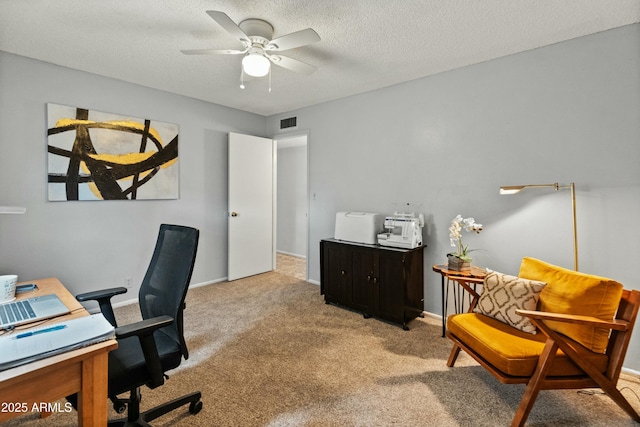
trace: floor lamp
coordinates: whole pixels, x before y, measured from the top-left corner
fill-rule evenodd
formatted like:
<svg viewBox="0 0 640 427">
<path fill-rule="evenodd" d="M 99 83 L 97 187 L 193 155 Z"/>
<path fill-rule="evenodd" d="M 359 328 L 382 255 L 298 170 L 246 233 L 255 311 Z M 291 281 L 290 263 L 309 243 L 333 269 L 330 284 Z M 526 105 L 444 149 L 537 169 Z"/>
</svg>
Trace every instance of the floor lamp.
<svg viewBox="0 0 640 427">
<path fill-rule="evenodd" d="M 578 247 L 577 234 L 576 211 L 575 188 L 574 182 L 567 185 L 560 185 L 557 183 L 552 184 L 535 184 L 512 186 L 504 186 L 500 187 L 500 195 L 508 195 L 515 194 L 527 188 L 551 188 L 557 191 L 561 189 L 570 189 L 571 193 L 573 222 L 573 235 L 574 257 L 574 270 L 578 272 Z"/>
</svg>

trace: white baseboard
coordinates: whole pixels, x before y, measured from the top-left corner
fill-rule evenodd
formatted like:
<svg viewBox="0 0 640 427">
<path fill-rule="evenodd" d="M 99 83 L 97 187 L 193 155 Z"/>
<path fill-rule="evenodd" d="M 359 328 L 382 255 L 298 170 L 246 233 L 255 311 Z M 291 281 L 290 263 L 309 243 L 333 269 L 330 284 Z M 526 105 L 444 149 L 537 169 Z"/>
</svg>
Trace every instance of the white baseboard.
<svg viewBox="0 0 640 427">
<path fill-rule="evenodd" d="M 129 305 L 138 303 L 138 299 L 136 298 L 132 298 L 134 299 L 129 299 L 124 301 L 116 302 L 118 303 L 113 303 L 113 308 L 115 308 Z"/>
<path fill-rule="evenodd" d="M 639 379 L 640 377 L 640 371 L 634 370 L 628 368 L 622 367 L 621 372 L 636 377 L 636 379 Z"/>
<path fill-rule="evenodd" d="M 442 320 L 442 316 L 437 314 L 425 311 L 423 311 L 423 315 L 426 317 L 428 317 L 440 320 L 440 321 Z"/>
<path fill-rule="evenodd" d="M 221 278 L 213 280 L 190 285 L 189 288 L 196 288 L 212 284 L 217 283 L 224 282 L 228 280 L 228 277 L 224 277 L 222 278 Z"/>
<path fill-rule="evenodd" d="M 297 258 L 306 259 L 306 256 L 304 255 L 293 253 L 288 252 L 284 251 L 276 250 L 277 253 L 285 255 L 292 256 Z"/>
</svg>

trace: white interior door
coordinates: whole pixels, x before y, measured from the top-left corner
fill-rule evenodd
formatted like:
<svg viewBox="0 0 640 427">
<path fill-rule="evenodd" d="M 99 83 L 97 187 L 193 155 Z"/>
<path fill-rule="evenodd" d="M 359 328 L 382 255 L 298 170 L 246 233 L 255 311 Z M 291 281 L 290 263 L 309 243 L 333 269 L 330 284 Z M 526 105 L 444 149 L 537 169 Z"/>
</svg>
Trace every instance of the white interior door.
<svg viewBox="0 0 640 427">
<path fill-rule="evenodd" d="M 274 266 L 274 173 L 274 142 L 270 139 L 234 133 L 229 133 L 228 152 L 228 280 L 233 280 L 273 270 Z"/>
</svg>

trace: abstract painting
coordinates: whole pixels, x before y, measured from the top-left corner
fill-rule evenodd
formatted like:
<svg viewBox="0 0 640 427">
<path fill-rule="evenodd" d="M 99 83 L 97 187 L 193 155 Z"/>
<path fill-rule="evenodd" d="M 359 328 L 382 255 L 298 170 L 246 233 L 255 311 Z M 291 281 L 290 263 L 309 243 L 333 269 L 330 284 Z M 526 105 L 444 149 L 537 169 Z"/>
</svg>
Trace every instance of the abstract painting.
<svg viewBox="0 0 640 427">
<path fill-rule="evenodd" d="M 177 199 L 179 194 L 178 143 L 179 126 L 174 124 L 49 103 L 47 107 L 48 129 L 47 143 L 48 147 L 48 197 L 49 201 L 97 200 Z"/>
</svg>

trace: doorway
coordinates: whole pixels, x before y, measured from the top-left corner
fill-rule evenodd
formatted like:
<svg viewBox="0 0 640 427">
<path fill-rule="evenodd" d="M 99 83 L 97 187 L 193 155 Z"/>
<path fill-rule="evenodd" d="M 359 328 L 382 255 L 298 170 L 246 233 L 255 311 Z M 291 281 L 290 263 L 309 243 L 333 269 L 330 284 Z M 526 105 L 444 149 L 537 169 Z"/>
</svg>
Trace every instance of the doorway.
<svg viewBox="0 0 640 427">
<path fill-rule="evenodd" d="M 308 226 L 308 137 L 306 133 L 280 135 L 274 139 L 277 148 L 276 203 L 276 271 L 303 280 L 307 280 Z"/>
</svg>

